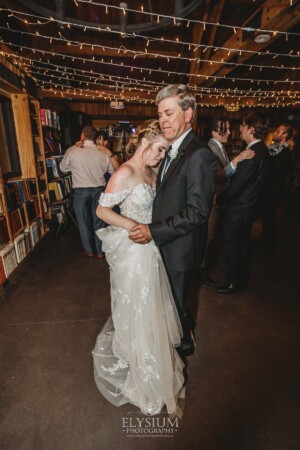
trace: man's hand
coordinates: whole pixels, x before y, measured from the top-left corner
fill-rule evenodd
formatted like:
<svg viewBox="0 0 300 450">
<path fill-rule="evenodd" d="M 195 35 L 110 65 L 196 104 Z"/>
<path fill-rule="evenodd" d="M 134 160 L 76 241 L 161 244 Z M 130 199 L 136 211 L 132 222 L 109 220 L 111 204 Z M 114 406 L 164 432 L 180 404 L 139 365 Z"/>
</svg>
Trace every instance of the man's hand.
<svg viewBox="0 0 300 450">
<path fill-rule="evenodd" d="M 240 153 L 231 161 L 235 168 L 238 164 L 238 163 L 246 159 L 251 159 L 254 157 L 255 153 L 254 151 L 250 149 L 246 149 Z"/>
<path fill-rule="evenodd" d="M 77 147 L 84 148 L 84 142 L 80 140 L 76 142 L 75 145 Z"/>
<path fill-rule="evenodd" d="M 151 241 L 152 239 L 151 232 L 150 234 L 149 226 L 145 224 L 137 224 L 129 230 L 129 237 L 133 242 L 141 244 L 145 244 Z"/>
</svg>

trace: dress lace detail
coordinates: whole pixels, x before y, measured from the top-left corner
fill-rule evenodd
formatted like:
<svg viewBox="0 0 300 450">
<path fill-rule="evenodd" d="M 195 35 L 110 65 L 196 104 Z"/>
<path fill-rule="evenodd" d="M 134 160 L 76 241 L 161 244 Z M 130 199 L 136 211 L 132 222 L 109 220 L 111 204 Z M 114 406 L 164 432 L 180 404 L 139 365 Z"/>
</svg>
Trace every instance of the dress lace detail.
<svg viewBox="0 0 300 450">
<path fill-rule="evenodd" d="M 135 244 L 129 239 L 127 230 L 110 226 L 97 231 L 102 243 L 110 269 L 112 315 L 107 322 L 98 337 L 93 353 L 95 380 L 99 389 L 106 399 L 117 406 L 129 402 L 139 407 L 144 414 L 151 415 L 159 413 L 165 404 L 169 414 L 179 414 L 178 398 L 184 396 L 183 378 L 183 364 L 175 348 L 180 345 L 182 330 L 165 269 L 159 251 L 153 241 L 145 245 Z M 110 208 L 119 203 L 121 214 L 140 223 L 150 223 L 152 214 L 152 205 L 155 193 L 152 187 L 144 183 L 114 194 L 108 193 L 102 194 L 99 203 Z"/>
<path fill-rule="evenodd" d="M 120 206 L 121 215 L 139 222 L 140 223 L 150 223 L 152 216 L 152 206 L 155 194 L 155 189 L 151 186 L 145 183 L 142 183 L 135 186 L 116 193 L 102 193 L 99 200 L 99 205 L 107 207 L 112 207 L 116 205 Z"/>
</svg>

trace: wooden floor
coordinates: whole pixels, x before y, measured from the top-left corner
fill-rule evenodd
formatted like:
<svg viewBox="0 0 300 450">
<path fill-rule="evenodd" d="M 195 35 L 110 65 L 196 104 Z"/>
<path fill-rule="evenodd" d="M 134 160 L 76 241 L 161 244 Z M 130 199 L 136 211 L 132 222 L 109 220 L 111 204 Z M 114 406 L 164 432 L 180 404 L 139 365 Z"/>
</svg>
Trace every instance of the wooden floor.
<svg viewBox="0 0 300 450">
<path fill-rule="evenodd" d="M 130 405 L 115 408 L 101 396 L 94 383 L 91 354 L 97 335 L 110 313 L 109 274 L 107 262 L 81 257 L 78 230 L 52 237 L 34 252 L 29 262 L 2 292 L 0 300 L 0 449 L 5 450 L 111 450 L 127 449 L 272 450 L 298 450 L 300 446 L 300 349 L 299 315 L 300 309 L 300 256 L 299 214 L 295 212 L 296 202 L 289 200 L 281 212 L 280 234 L 281 242 L 277 253 L 273 255 L 254 254 L 251 284 L 246 291 L 232 295 L 217 294 L 214 288 L 203 286 L 195 280 L 192 291 L 194 312 L 197 318 L 197 349 L 188 366 L 189 380 L 187 386 L 185 410 L 182 420 L 168 422 L 166 414 L 162 414 L 152 422 Z M 221 283 L 224 279 L 224 266 L 222 260 L 212 275 Z M 254 230 L 254 239 L 259 231 L 258 225 Z"/>
</svg>

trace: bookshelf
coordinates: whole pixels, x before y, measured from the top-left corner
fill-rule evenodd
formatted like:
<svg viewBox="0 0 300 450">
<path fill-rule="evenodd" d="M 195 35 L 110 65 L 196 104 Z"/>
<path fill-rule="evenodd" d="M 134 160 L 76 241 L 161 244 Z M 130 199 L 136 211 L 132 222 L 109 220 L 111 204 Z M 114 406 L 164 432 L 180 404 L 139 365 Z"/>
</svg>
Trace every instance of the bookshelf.
<svg viewBox="0 0 300 450">
<path fill-rule="evenodd" d="M 40 210 L 42 213 L 44 223 L 51 218 L 50 210 L 49 205 L 50 203 L 49 198 L 48 181 L 46 163 L 46 159 L 44 143 L 43 136 L 43 129 L 40 114 L 40 104 L 38 100 L 31 98 L 29 100 L 29 105 L 31 121 L 33 139 L 34 151 L 36 163 L 36 167 L 38 182 L 38 194 L 40 206 Z"/>
<path fill-rule="evenodd" d="M 243 145 L 239 128 L 239 123 L 233 123 L 231 121 L 231 133 L 225 147 L 227 153 L 230 159 L 231 159 L 241 152 Z"/>
<path fill-rule="evenodd" d="M 18 266 L 34 248 L 43 236 L 49 231 L 48 220 L 50 216 L 48 183 L 42 130 L 39 112 L 39 101 L 29 97 L 26 93 L 18 92 L 9 94 L 1 90 L 1 83 L 0 81 L 1 102 L 6 107 L 5 111 L 9 112 L 7 106 L 9 102 L 11 109 L 11 115 L 7 114 L 6 120 L 10 122 L 6 129 L 6 141 L 9 142 L 13 132 L 15 136 L 14 149 L 8 147 L 7 153 L 10 158 L 12 149 L 17 156 L 17 164 L 7 163 L 2 159 L 6 170 L 3 174 L 0 166 L 0 286 L 4 284 L 16 270 Z"/>
</svg>

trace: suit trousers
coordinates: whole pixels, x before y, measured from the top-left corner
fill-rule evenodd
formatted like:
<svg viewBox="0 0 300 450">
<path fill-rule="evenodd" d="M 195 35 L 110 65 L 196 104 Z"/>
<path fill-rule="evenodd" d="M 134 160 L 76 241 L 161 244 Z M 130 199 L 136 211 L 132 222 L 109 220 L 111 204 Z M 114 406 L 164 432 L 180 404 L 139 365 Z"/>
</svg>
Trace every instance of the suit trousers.
<svg viewBox="0 0 300 450">
<path fill-rule="evenodd" d="M 216 265 L 217 261 L 218 246 L 223 229 L 224 222 L 226 213 L 226 207 L 222 208 L 213 206 L 209 217 L 208 224 L 207 242 L 206 251 L 202 267 L 208 270 L 212 269 Z"/>
<path fill-rule="evenodd" d="M 224 236 L 224 246 L 227 263 L 228 281 L 230 283 L 243 287 L 248 283 L 251 263 L 250 240 L 252 221 L 241 218 L 237 218 L 235 214 L 229 211 L 228 211 L 225 223 Z"/>
<path fill-rule="evenodd" d="M 105 227 L 105 223 L 97 217 L 96 210 L 99 203 L 100 194 L 104 191 L 104 187 L 91 188 L 75 188 L 73 195 L 73 207 L 76 216 L 80 234 L 83 249 L 87 252 L 100 254 L 102 251 L 102 243 L 95 233 L 97 229 Z"/>
<path fill-rule="evenodd" d="M 167 270 L 174 299 L 177 309 L 181 323 L 183 331 L 183 337 L 181 341 L 180 349 L 184 354 L 188 354 L 194 350 L 194 346 L 193 341 L 191 337 L 191 333 L 194 326 L 193 321 L 190 314 L 187 306 L 188 298 L 188 290 L 189 290 L 192 272 L 190 271 L 169 271 Z"/>
<path fill-rule="evenodd" d="M 270 196 L 265 203 L 264 208 L 261 215 L 262 233 L 261 240 L 261 247 L 265 250 L 270 252 L 276 250 L 277 245 L 278 235 L 277 210 L 280 204 L 280 198 L 277 196 Z"/>
</svg>

